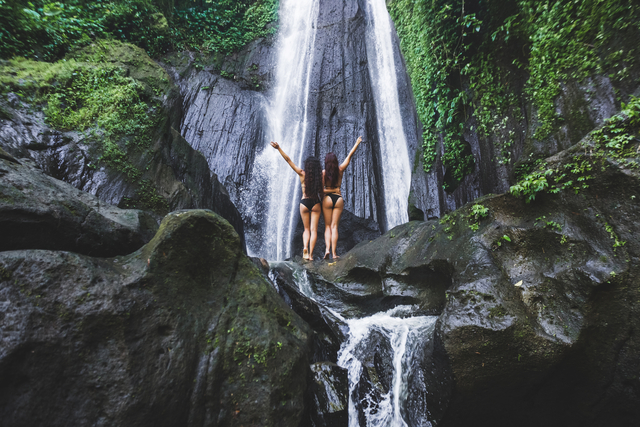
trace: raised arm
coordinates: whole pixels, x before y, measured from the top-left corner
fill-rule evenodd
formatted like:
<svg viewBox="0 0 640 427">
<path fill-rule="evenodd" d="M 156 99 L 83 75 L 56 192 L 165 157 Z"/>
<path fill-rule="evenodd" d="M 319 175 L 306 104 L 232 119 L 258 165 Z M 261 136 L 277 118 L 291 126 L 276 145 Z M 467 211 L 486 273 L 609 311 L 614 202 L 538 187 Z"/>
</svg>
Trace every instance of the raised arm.
<svg viewBox="0 0 640 427">
<path fill-rule="evenodd" d="M 277 142 L 270 142 L 270 143 L 273 148 L 277 149 L 284 159 L 290 166 L 299 176 L 303 176 L 303 170 L 296 166 L 290 158 L 281 148 Z"/>
<path fill-rule="evenodd" d="M 339 166 L 339 170 L 342 172 L 346 169 L 350 162 L 355 152 L 359 145 L 362 141 L 362 137 L 360 135 L 357 140 L 355 144 L 345 159 L 343 163 Z"/>
</svg>

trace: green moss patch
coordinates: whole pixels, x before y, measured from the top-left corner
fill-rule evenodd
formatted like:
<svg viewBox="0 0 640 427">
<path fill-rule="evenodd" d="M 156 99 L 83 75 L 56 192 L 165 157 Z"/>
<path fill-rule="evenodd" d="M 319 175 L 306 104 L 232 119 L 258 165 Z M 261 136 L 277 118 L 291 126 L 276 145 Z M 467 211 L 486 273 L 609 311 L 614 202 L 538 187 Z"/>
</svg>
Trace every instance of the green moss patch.
<svg viewBox="0 0 640 427">
<path fill-rule="evenodd" d="M 559 164 L 551 165 L 545 161 L 538 161 L 536 169 L 522 177 L 517 184 L 511 187 L 510 193 L 518 197 L 523 196 L 527 202 L 533 201 L 538 193 L 546 192 L 554 194 L 564 190 L 572 190 L 576 193 L 589 187 L 589 181 L 593 179 L 592 171 L 596 168 L 606 168 L 605 159 L 611 159 L 620 163 L 626 168 L 639 168 L 639 156 L 637 140 L 640 135 L 640 99 L 632 97 L 628 105 L 623 105 L 624 109 L 620 114 L 608 119 L 601 128 L 591 133 L 589 137 L 582 142 L 581 151 L 574 154 L 570 161 Z"/>
<path fill-rule="evenodd" d="M 164 70 L 152 62 L 145 52 L 134 46 L 116 42 L 105 42 L 92 45 L 63 60 L 52 63 L 20 59 L 20 58 L 0 63 L 0 80 L 6 92 L 11 91 L 17 93 L 34 108 L 41 109 L 45 115 L 45 120 L 51 127 L 63 131 L 76 131 L 84 133 L 84 141 L 91 144 L 90 150 L 95 157 L 90 167 L 97 168 L 103 166 L 122 175 L 138 189 L 135 199 L 128 202 L 128 207 L 148 208 L 161 212 L 167 209 L 166 201 L 160 197 L 154 186 L 143 178 L 145 165 L 136 164 L 142 153 L 150 149 L 152 140 L 163 119 L 161 98 L 172 86 Z"/>
</svg>

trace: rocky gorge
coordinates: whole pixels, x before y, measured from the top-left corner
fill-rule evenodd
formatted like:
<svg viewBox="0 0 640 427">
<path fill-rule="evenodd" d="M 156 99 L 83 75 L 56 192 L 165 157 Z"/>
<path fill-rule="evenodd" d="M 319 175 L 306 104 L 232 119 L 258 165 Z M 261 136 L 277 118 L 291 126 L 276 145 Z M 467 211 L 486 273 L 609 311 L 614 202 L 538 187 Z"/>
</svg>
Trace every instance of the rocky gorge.
<svg viewBox="0 0 640 427">
<path fill-rule="evenodd" d="M 230 55 L 176 51 L 152 60 L 142 49 L 124 42 L 102 41 L 69 54 L 63 64 L 21 60 L 2 61 L 3 94 L 0 105 L 0 418 L 5 426 L 109 425 L 190 426 L 516 426 L 629 426 L 640 420 L 640 342 L 637 337 L 640 294 L 639 200 L 640 112 L 637 65 L 621 83 L 604 73 L 585 81 L 568 79 L 556 101 L 559 115 L 568 119 L 546 140 L 533 137 L 540 120 L 535 102 L 522 98 L 522 117 L 488 136 L 477 131 L 480 116 L 470 111 L 463 136 L 475 161 L 473 170 L 455 184 L 441 144 L 434 167 L 426 173 L 415 87 L 405 71 L 404 20 L 391 35 L 404 133 L 412 166 L 406 218 L 413 220 L 391 228 L 386 222 L 382 127 L 370 65 L 375 60 L 368 35 L 373 21 L 370 1 L 316 1 L 307 98 L 308 131 L 301 157 L 335 151 L 342 157 L 360 133 L 367 139 L 344 178 L 345 211 L 339 260 L 307 262 L 300 261 L 300 223 L 289 243 L 293 256 L 289 260 L 260 258 L 259 230 L 265 219 L 253 209 L 257 176 L 254 167 L 272 132 L 267 110 L 276 82 L 277 36 L 261 38 Z M 131 124 L 134 131 L 111 129 L 107 119 L 93 129 L 61 126 L 41 96 L 67 85 L 80 94 L 91 78 L 122 82 L 112 93 L 132 89 L 153 121 Z M 498 12 L 495 5 L 472 4 L 467 5 L 479 15 Z M 502 137 L 517 134 L 506 164 Z M 525 69 L 507 82 L 524 90 Z"/>
</svg>

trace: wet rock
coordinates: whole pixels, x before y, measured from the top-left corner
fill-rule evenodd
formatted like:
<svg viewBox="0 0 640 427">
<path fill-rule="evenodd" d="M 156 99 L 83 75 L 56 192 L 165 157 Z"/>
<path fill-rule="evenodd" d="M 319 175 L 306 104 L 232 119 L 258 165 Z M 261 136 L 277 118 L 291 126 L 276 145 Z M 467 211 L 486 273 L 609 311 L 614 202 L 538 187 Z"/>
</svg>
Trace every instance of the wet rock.
<svg viewBox="0 0 640 427">
<path fill-rule="evenodd" d="M 489 209 L 489 217 L 480 221 L 476 232 L 471 227 L 470 205 L 455 212 L 445 221 L 412 222 L 395 228 L 373 242 L 356 247 L 334 264 L 304 264 L 338 288 L 346 281 L 357 284 L 369 295 L 382 291 L 382 283 L 388 276 L 405 281 L 395 292 L 411 292 L 423 308 L 439 315 L 433 346 L 424 350 L 419 377 L 413 385 L 407 407 L 427 407 L 429 420 L 442 426 L 485 425 L 599 425 L 606 419 L 608 425 L 624 426 L 639 416 L 640 395 L 636 386 L 640 362 L 629 355 L 640 350 L 640 344 L 634 338 L 640 328 L 637 320 L 640 265 L 637 218 L 640 213 L 640 175 L 632 162 L 600 158 L 588 141 L 548 159 L 550 169 L 573 162 L 578 154 L 596 166 L 588 189 L 540 195 L 530 204 L 510 195 L 488 196 L 477 201 Z M 375 381 L 369 368 L 359 386 L 369 394 Z"/>
<path fill-rule="evenodd" d="M 309 384 L 308 393 L 308 401 L 310 417 L 310 425 L 314 427 L 333 427 L 348 426 L 349 422 L 349 408 L 348 410 L 349 399 L 348 392 L 349 388 L 347 371 L 333 363 L 324 362 L 322 363 L 315 363 L 310 366 L 311 379 Z"/>
<path fill-rule="evenodd" d="M 627 68 L 628 77 L 621 82 L 609 78 L 609 71 L 578 81 L 571 79 L 560 83 L 560 92 L 555 101 L 555 111 L 561 122 L 550 135 L 542 139 L 535 137 L 539 126 L 537 106 L 523 94 L 523 84 L 529 77 L 529 72 L 523 68 L 514 70 L 511 62 L 520 55 L 521 48 L 496 54 L 496 62 L 509 71 L 505 85 L 512 88 L 518 100 L 504 115 L 502 124 L 494 123 L 495 128 L 485 137 L 478 132 L 479 121 L 477 117 L 479 113 L 469 110 L 462 137 L 474 159 L 473 169 L 461 181 L 443 188 L 450 173 L 442 162 L 444 152 L 442 138 L 436 153 L 437 158 L 427 174 L 424 170 L 420 146 L 416 152 L 415 167 L 412 173 L 412 203 L 425 213 L 424 219 L 438 218 L 484 195 L 504 193 L 517 182 L 517 172 L 530 167 L 538 160 L 546 158 L 579 143 L 591 130 L 602 125 L 605 120 L 618 112 L 620 99 L 624 100 L 638 93 L 638 79 L 640 75 L 640 68 L 637 64 Z M 481 13 L 486 13 L 490 16 L 497 15 L 495 9 L 504 6 L 499 2 L 483 4 Z M 626 42 L 624 37 L 619 37 L 613 44 L 619 46 L 603 48 L 603 51 L 616 51 Z"/>
<path fill-rule="evenodd" d="M 144 211 L 136 210 L 123 210 L 107 204 L 87 193 L 82 192 L 71 185 L 48 176 L 27 162 L 23 166 L 0 158 L 0 235 L 0 251 L 23 249 L 39 249 L 62 250 L 103 257 L 109 257 L 132 253 L 151 240 L 158 228 L 155 218 Z"/>
<path fill-rule="evenodd" d="M 239 236 L 227 222 L 211 211 L 181 211 L 167 216 L 152 241 L 132 255 L 114 258 L 92 258 L 74 253 L 37 250 L 0 252 L 0 316 L 3 325 L 0 337 L 0 414 L 3 426 L 42 425 L 135 425 L 146 426 L 261 425 L 298 426 L 302 419 L 309 361 L 310 329 L 284 303 L 244 253 Z"/>
<path fill-rule="evenodd" d="M 422 314 L 439 314 L 445 306 L 445 292 L 451 285 L 451 267 L 446 260 L 437 259 L 415 265 L 404 265 L 394 262 L 406 256 L 405 252 L 412 253 L 417 250 L 418 241 L 414 238 L 423 230 L 432 227 L 433 223 L 411 222 L 403 226 L 394 229 L 372 242 L 363 242 L 341 257 L 337 262 L 305 264 L 307 268 L 340 290 L 352 296 L 345 301 L 358 301 L 359 307 L 372 314 L 380 310 L 385 310 L 400 305 L 419 304 Z"/>
<path fill-rule="evenodd" d="M 313 292 L 310 278 L 305 270 L 295 263 L 287 262 L 272 263 L 270 275 L 279 294 L 288 305 L 305 321 L 311 326 L 314 332 L 312 358 L 312 362 L 322 362 L 326 361 L 337 362 L 337 354 L 344 336 L 346 326 L 325 308 L 306 295 Z M 300 285 L 309 287 L 301 290 Z"/>
<path fill-rule="evenodd" d="M 361 145 L 345 173 L 342 188 L 347 210 L 359 218 L 368 218 L 385 227 L 384 204 L 376 112 L 371 83 L 365 33 L 367 18 L 362 2 L 344 2 L 340 0 L 321 0 L 313 48 L 313 60 L 307 107 L 309 121 L 302 159 L 312 155 L 323 159 L 328 152 L 335 152 L 339 159 L 345 158 L 358 136 L 363 136 L 366 143 Z M 179 87 L 183 101 L 180 131 L 194 148 L 203 152 L 211 168 L 228 189 L 232 200 L 245 215 L 245 227 L 251 220 L 250 203 L 245 201 L 249 181 L 258 179 L 252 175 L 255 157 L 266 147 L 270 137 L 263 132 L 268 128 L 264 115 L 266 103 L 274 80 L 275 50 L 271 40 L 259 40 L 225 61 L 214 58 L 202 59 L 192 54 L 173 55 L 164 62 Z M 414 103 L 402 103 L 404 122 L 412 156 L 420 145 Z M 404 72 L 398 82 L 402 99 L 412 99 L 408 78 Z M 402 70 L 402 60 L 394 38 L 397 63 Z M 370 238 L 368 236 L 354 236 L 355 242 Z M 297 234 L 293 241 L 294 248 L 299 246 Z M 366 224 L 367 233 L 375 231 Z"/>
<path fill-rule="evenodd" d="M 142 173 L 139 179 L 132 180 L 123 169 L 102 164 L 98 160 L 103 153 L 99 150 L 100 140 L 81 132 L 56 130 L 47 125 L 43 112 L 33 106 L 21 105 L 14 108 L 0 99 L 0 109 L 6 110 L 7 114 L 0 117 L 0 146 L 9 154 L 18 159 L 31 159 L 48 175 L 71 184 L 77 188 L 95 195 L 105 202 L 123 208 L 136 207 L 154 211 L 162 216 L 171 210 L 201 208 L 210 209 L 226 218 L 244 240 L 244 231 L 242 219 L 225 188 L 210 170 L 204 157 L 199 152 L 194 151 L 175 128 L 179 128 L 179 117 L 175 116 L 173 105 L 177 98 L 177 91 L 165 70 L 149 58 L 142 49 L 125 43 L 111 42 L 104 45 L 95 44 L 73 54 L 77 60 L 99 57 L 103 63 L 122 68 L 143 87 L 146 95 L 162 104 L 159 124 L 143 150 L 128 150 L 125 162 Z"/>
</svg>

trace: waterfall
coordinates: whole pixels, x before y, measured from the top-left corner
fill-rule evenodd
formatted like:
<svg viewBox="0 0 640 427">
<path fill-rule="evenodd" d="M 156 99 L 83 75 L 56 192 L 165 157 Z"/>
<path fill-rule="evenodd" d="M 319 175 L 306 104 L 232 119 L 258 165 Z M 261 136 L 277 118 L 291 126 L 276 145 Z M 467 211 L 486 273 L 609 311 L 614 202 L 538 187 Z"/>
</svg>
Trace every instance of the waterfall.
<svg viewBox="0 0 640 427">
<path fill-rule="evenodd" d="M 307 139 L 314 134 L 314 129 L 309 129 L 309 124 L 315 122 L 315 118 L 309 117 L 310 103 L 311 82 L 320 0 L 283 0 L 280 4 L 280 28 L 276 44 L 277 58 L 274 87 L 265 106 L 266 127 L 264 147 L 254 162 L 248 191 L 242 208 L 245 220 L 253 225 L 247 228 L 248 254 L 274 260 L 282 260 L 291 256 L 291 243 L 299 212 L 300 186 L 298 177 L 275 150 L 268 146 L 268 141 L 277 141 L 296 165 L 303 168 L 303 157 L 315 144 Z M 385 220 L 386 230 L 408 221 L 408 200 L 411 178 L 410 164 L 400 105 L 396 72 L 396 56 L 392 35 L 393 28 L 384 0 L 366 0 L 366 47 L 369 58 L 368 65 L 376 109 L 378 136 L 380 151 Z"/>
<path fill-rule="evenodd" d="M 411 356 L 418 345 L 423 345 L 432 336 L 437 316 L 398 317 L 404 315 L 408 315 L 418 307 L 410 306 L 399 306 L 385 312 L 381 312 L 369 317 L 357 319 L 346 319 L 349 329 L 347 341 L 343 343 L 339 354 L 338 365 L 348 369 L 349 381 L 349 427 L 360 427 L 358 412 L 358 405 L 365 416 L 367 427 L 408 427 L 402 413 L 408 394 L 408 378 L 410 374 Z M 370 393 L 363 397 L 358 398 L 356 391 L 362 372 L 362 361 L 371 347 L 366 344 L 373 331 L 377 331 L 387 338 L 393 351 L 393 381 L 389 391 L 378 399 Z M 426 420 L 423 426 L 431 426 Z"/>
<path fill-rule="evenodd" d="M 297 166 L 304 168 L 302 157 L 307 136 L 309 91 L 318 12 L 318 0 L 281 0 L 280 5 L 280 27 L 277 43 L 277 64 L 275 68 L 275 80 L 271 100 L 265 105 L 267 124 L 265 147 L 256 159 L 253 168 L 249 200 L 255 203 L 247 213 L 261 219 L 258 234 L 248 246 L 248 253 L 270 259 L 284 259 L 290 256 L 290 249 L 296 218 L 299 214 L 299 201 L 301 197 L 301 191 L 299 178 L 277 151 L 268 146 L 268 142 L 276 140 Z"/>
<path fill-rule="evenodd" d="M 387 10 L 385 0 L 367 0 L 367 12 L 368 22 L 366 34 L 367 53 L 370 58 L 368 67 L 372 82 L 375 102 L 380 145 L 384 192 L 386 222 L 387 230 L 408 221 L 408 199 L 411 181 L 411 168 L 404 129 L 399 100 L 395 58 L 393 45 L 391 20 Z"/>
<path fill-rule="evenodd" d="M 348 371 L 349 387 L 349 427 L 409 427 L 403 414 L 409 391 L 411 368 L 414 362 L 411 358 L 433 338 L 437 316 L 411 316 L 414 312 L 419 311 L 419 306 L 403 305 L 362 318 L 347 318 L 340 313 L 341 301 L 331 301 L 314 293 L 312 282 L 307 271 L 299 267 L 294 267 L 293 276 L 300 292 L 324 308 L 348 327 L 347 337 L 339 351 L 337 364 Z M 363 396 L 357 392 L 363 372 L 363 360 L 370 358 L 374 331 L 385 338 L 392 351 L 391 365 L 393 369 L 392 381 L 388 392 L 378 396 L 371 392 Z M 423 408 L 423 413 L 419 418 L 421 427 L 431 427 L 432 423 L 427 418 L 427 408 Z M 364 413 L 365 425 L 361 426 L 359 413 Z"/>
</svg>

